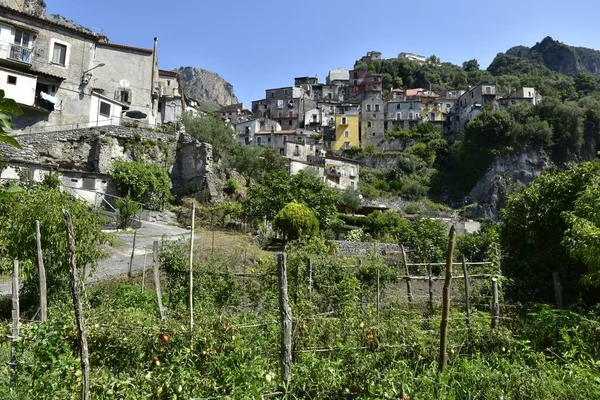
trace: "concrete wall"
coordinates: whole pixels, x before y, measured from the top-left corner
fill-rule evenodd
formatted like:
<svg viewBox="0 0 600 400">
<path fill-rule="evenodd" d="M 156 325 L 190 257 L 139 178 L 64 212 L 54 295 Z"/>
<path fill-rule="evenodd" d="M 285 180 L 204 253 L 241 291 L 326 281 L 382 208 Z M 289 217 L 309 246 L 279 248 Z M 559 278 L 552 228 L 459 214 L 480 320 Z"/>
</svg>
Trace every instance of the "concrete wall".
<svg viewBox="0 0 600 400">
<path fill-rule="evenodd" d="M 385 103 L 380 98 L 372 98 L 363 101 L 361 107 L 361 145 L 364 146 L 370 143 L 377 143 L 380 141 L 385 139 Z"/>
<path fill-rule="evenodd" d="M 340 189 L 352 188 L 353 189 L 358 189 L 359 177 L 359 163 L 351 163 L 341 160 L 326 157 L 325 162 L 325 168 L 324 172 L 325 176 L 325 186 Z"/>
<path fill-rule="evenodd" d="M 360 146 L 359 133 L 359 114 L 339 114 L 335 116 L 336 135 L 335 140 L 331 147 L 335 150 Z M 345 119 L 346 123 L 343 123 Z"/>
<path fill-rule="evenodd" d="M 96 51 L 96 61 L 105 65 L 94 70 L 90 86 L 103 89 L 106 96 L 119 100 L 119 93 L 124 89 L 131 92 L 130 109 L 140 111 L 147 115 L 141 122 L 152 125 L 156 125 L 158 99 L 152 99 L 152 92 L 158 85 L 158 74 L 153 65 L 153 53 L 118 47 L 112 47 L 108 45 L 98 44 Z M 126 89 L 119 85 L 121 80 L 127 80 L 131 84 Z M 153 75 L 155 88 L 152 87 Z"/>
<path fill-rule="evenodd" d="M 121 120 L 122 105 L 119 103 L 104 96 L 100 96 L 96 93 L 92 93 L 90 105 L 89 120 L 89 127 L 98 126 L 119 125 Z M 110 107 L 109 113 L 107 115 L 103 115 L 102 111 L 102 105 L 107 103 Z"/>
<path fill-rule="evenodd" d="M 0 68 L 0 89 L 4 90 L 6 97 L 14 100 L 18 103 L 30 106 L 34 105 L 37 80 L 36 76 L 4 68 Z M 16 78 L 16 84 L 8 84 L 8 78 L 10 76 Z"/>
</svg>

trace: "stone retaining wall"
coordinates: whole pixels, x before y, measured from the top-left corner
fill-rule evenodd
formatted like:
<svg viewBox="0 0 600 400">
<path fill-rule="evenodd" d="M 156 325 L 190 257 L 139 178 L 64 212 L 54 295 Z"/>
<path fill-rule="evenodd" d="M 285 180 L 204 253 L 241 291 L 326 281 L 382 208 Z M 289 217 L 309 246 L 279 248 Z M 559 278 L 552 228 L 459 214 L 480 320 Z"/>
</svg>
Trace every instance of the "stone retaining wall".
<svg viewBox="0 0 600 400">
<path fill-rule="evenodd" d="M 367 255 L 369 251 L 375 249 L 381 253 L 381 254 L 385 254 L 387 252 L 401 252 L 402 250 L 401 246 L 397 244 L 386 243 L 366 242 L 357 242 L 341 241 L 337 240 L 339 241 L 334 241 L 338 248 L 338 255 L 351 256 L 362 256 Z"/>
</svg>

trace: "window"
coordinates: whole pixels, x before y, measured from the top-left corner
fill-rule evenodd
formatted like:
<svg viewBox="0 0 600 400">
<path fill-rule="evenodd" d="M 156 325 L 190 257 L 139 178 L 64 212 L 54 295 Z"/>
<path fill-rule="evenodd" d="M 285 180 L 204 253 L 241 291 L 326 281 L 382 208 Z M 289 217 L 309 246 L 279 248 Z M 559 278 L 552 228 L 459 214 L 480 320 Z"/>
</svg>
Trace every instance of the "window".
<svg viewBox="0 0 600 400">
<path fill-rule="evenodd" d="M 28 32 L 23 31 L 19 29 L 15 29 L 15 35 L 14 44 L 27 48 L 29 48 L 30 44 L 32 40 L 32 34 Z"/>
<path fill-rule="evenodd" d="M 271 137 L 268 137 L 267 139 L 267 143 L 271 143 Z"/>
<path fill-rule="evenodd" d="M 402 118 L 402 114 L 401 112 L 397 112 L 396 115 L 396 120 L 401 120 Z"/>
<path fill-rule="evenodd" d="M 274 98 L 274 94 L 276 93 L 272 92 L 271 93 L 271 98 Z"/>
<path fill-rule="evenodd" d="M 346 125 L 347 123 L 347 119 L 346 117 L 342 117 L 341 119 L 341 123 L 342 125 Z"/>
<path fill-rule="evenodd" d="M 280 150 L 280 155 L 284 156 L 282 155 L 284 155 L 284 150 L 282 147 Z"/>
<path fill-rule="evenodd" d="M 345 131 L 344 132 L 344 136 L 345 138 L 349 138 L 349 131 L 347 130 Z"/>
<path fill-rule="evenodd" d="M 132 92 L 129 90 L 122 90 L 121 89 L 119 98 L 121 102 L 130 104 L 131 102 L 132 104 Z"/>
<path fill-rule="evenodd" d="M 371 121 L 367 121 L 367 127 L 370 128 L 372 127 L 372 122 Z"/>
<path fill-rule="evenodd" d="M 111 105 L 108 103 L 101 101 L 100 100 L 99 113 L 100 115 L 106 117 L 110 117 L 111 109 Z"/>
<path fill-rule="evenodd" d="M 53 46 L 52 59 L 52 63 L 64 66 L 66 66 L 67 54 L 67 46 L 63 44 L 54 42 Z"/>
<path fill-rule="evenodd" d="M 95 178 L 83 178 L 83 182 L 82 187 L 84 189 L 91 190 L 95 190 L 96 186 L 96 182 Z"/>
<path fill-rule="evenodd" d="M 286 89 L 284 89 L 284 95 L 287 95 L 288 94 L 288 90 Z"/>
<path fill-rule="evenodd" d="M 293 124 L 292 120 L 289 120 L 288 122 L 288 126 L 289 124 L 290 126 Z"/>
<path fill-rule="evenodd" d="M 287 141 L 287 136 L 284 135 L 283 138 L 283 143 L 285 144 Z"/>
<path fill-rule="evenodd" d="M 367 104 L 366 107 L 366 109 L 369 113 L 371 110 L 371 104 Z"/>
<path fill-rule="evenodd" d="M 397 111 L 399 109 L 401 109 L 401 105 L 399 102 L 396 106 Z"/>
<path fill-rule="evenodd" d="M 375 111 L 378 112 L 380 111 L 380 106 L 379 104 L 375 104 Z"/>
<path fill-rule="evenodd" d="M 344 144 L 344 148 L 346 149 L 350 149 L 350 142 L 345 142 Z"/>
<path fill-rule="evenodd" d="M 17 81 L 17 77 L 16 76 L 8 75 L 7 78 L 7 83 L 12 85 L 16 85 Z"/>
<path fill-rule="evenodd" d="M 256 141 L 257 145 L 261 145 L 262 143 L 262 137 L 258 136 L 256 139 Z"/>
<path fill-rule="evenodd" d="M 434 113 L 430 113 L 430 120 L 435 120 L 436 118 L 436 114 Z"/>
</svg>

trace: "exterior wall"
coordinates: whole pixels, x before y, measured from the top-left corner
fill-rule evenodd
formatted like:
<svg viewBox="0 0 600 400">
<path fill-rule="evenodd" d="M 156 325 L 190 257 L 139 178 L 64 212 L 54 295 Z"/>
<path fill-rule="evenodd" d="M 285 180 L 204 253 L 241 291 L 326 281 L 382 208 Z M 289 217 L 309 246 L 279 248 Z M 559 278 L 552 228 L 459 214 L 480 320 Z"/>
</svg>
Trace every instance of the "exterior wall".
<svg viewBox="0 0 600 400">
<path fill-rule="evenodd" d="M 479 84 L 459 97 L 457 103 L 458 113 L 457 111 L 458 120 L 456 121 L 455 130 L 461 129 L 470 121 L 476 118 L 485 104 L 492 104 L 495 108 L 497 107 L 496 96 L 496 86 L 491 84 Z"/>
<path fill-rule="evenodd" d="M 257 132 L 262 131 L 266 131 L 271 130 L 272 127 L 275 132 L 281 131 L 281 125 L 276 121 L 268 119 L 261 118 L 261 119 L 252 120 L 239 123 L 235 125 L 235 129 L 238 142 L 242 144 L 252 145 L 256 145 L 254 138 Z"/>
<path fill-rule="evenodd" d="M 329 71 L 326 81 L 327 84 L 331 84 L 334 81 L 348 81 L 349 79 L 349 70 L 340 67 Z"/>
<path fill-rule="evenodd" d="M 152 95 L 155 89 L 158 98 L 158 71 L 153 62 L 154 58 L 152 52 L 130 49 L 119 46 L 117 47 L 99 43 L 96 50 L 96 62 L 106 64 L 94 70 L 90 85 L 95 88 L 103 89 L 105 96 L 121 101 L 121 91 L 129 91 L 131 97 L 127 102 L 132 111 L 140 111 L 147 116 L 139 121 L 155 126 L 157 119 L 157 98 L 153 99 Z M 120 86 L 120 80 L 128 80 L 130 84 L 126 89 Z"/>
<path fill-rule="evenodd" d="M 344 161 L 327 157 L 325 158 L 325 186 L 340 189 L 348 189 L 346 188 L 358 189 L 359 175 L 359 163 L 351 163 Z"/>
<path fill-rule="evenodd" d="M 35 98 L 36 94 L 37 76 L 24 73 L 21 72 L 0 67 L 0 89 L 4 90 L 6 97 L 13 99 L 18 103 L 25 105 L 34 106 Z M 8 81 L 9 76 L 16 78 L 16 84 L 9 84 Z"/>
<path fill-rule="evenodd" d="M 47 93 L 57 98 L 61 106 L 53 111 L 41 107 L 31 106 L 29 94 L 25 103 L 24 115 L 14 118 L 14 131 L 33 132 L 51 129 L 68 129 L 79 124 L 87 125 L 89 117 L 91 87 L 81 86 L 83 73 L 93 66 L 95 44 L 97 39 L 91 35 L 60 27 L 45 20 L 1 8 L 0 13 L 0 64 L 7 69 L 29 74 L 37 77 L 36 98 L 42 89 Z M 15 47 L 14 40 L 16 29 L 32 33 L 32 41 L 27 48 Z M 52 63 L 53 50 L 55 42 L 67 46 L 65 64 L 61 65 Z M 31 80 L 21 80 L 25 85 L 21 85 L 17 78 L 17 91 L 25 93 L 31 89 Z M 11 60 L 16 57 L 22 62 Z"/>
<path fill-rule="evenodd" d="M 363 100 L 361 107 L 361 144 L 364 146 L 369 143 L 376 143 L 384 139 L 385 139 L 385 103 L 380 98 L 372 98 L 374 99 Z"/>
<path fill-rule="evenodd" d="M 399 126 L 407 129 L 411 129 L 421 122 L 421 102 L 417 99 L 412 101 L 394 101 L 386 103 L 386 119 L 387 129 L 391 129 L 395 126 Z"/>
<path fill-rule="evenodd" d="M 160 99 L 158 107 L 159 117 L 158 122 L 162 124 L 169 123 L 174 123 L 181 120 L 184 108 L 182 93 L 182 89 L 180 86 L 180 82 L 178 74 L 169 72 L 159 72 L 159 89 Z"/>
<path fill-rule="evenodd" d="M 89 127 L 96 126 L 120 125 L 122 108 L 121 104 L 103 96 L 99 96 L 97 93 L 92 93 L 89 116 L 90 116 L 89 123 Z M 101 115 L 101 103 L 110 104 L 110 111 L 109 115 Z"/>
<path fill-rule="evenodd" d="M 335 140 L 331 146 L 333 150 L 337 150 L 359 146 L 360 146 L 359 129 L 359 114 L 339 114 L 335 116 Z M 346 131 L 349 134 L 346 136 Z"/>
</svg>

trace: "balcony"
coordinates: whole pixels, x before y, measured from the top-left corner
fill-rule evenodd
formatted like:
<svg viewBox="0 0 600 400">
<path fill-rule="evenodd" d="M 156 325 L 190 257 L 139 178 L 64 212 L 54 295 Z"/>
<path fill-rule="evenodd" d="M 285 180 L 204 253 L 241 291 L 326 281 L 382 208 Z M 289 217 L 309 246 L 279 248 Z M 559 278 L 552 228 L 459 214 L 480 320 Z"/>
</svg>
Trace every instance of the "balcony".
<svg viewBox="0 0 600 400">
<path fill-rule="evenodd" d="M 6 42 L 0 42 L 0 53 L 4 58 L 22 63 L 31 64 L 31 57 L 33 49 L 34 48 L 21 46 L 17 44 Z"/>
</svg>

